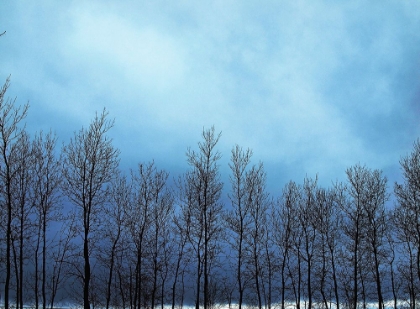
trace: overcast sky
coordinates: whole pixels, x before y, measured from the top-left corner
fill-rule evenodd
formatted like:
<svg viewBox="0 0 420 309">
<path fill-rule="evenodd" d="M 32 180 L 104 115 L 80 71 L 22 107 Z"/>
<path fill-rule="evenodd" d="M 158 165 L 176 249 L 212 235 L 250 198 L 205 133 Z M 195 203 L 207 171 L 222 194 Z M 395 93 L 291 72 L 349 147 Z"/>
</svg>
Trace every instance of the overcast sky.
<svg viewBox="0 0 420 309">
<path fill-rule="evenodd" d="M 51 129 L 57 133 L 60 145 L 67 142 L 72 134 L 88 124 L 97 111 L 107 108 L 116 125 L 111 132 L 115 146 L 121 149 L 121 169 L 136 168 L 137 163 L 154 159 L 158 167 L 168 169 L 175 177 L 187 169 L 185 154 L 187 147 L 196 148 L 202 130 L 213 125 L 223 134 L 218 148 L 223 155 L 222 172 L 227 180 L 230 151 L 235 144 L 254 149 L 254 162 L 263 161 L 268 175 L 269 190 L 276 195 L 290 179 L 301 182 L 306 175 L 313 177 L 318 173 L 321 184 L 329 185 L 333 180 L 344 180 L 346 168 L 357 163 L 383 170 L 391 183 L 400 177 L 399 158 L 411 151 L 414 142 L 420 135 L 420 0 L 376 1 L 155 1 L 2 1 L 0 5 L 0 32 L 7 31 L 0 39 L 0 76 L 1 84 L 11 74 L 11 85 L 7 96 L 17 97 L 17 104 L 30 103 L 27 127 L 32 132 Z"/>
</svg>

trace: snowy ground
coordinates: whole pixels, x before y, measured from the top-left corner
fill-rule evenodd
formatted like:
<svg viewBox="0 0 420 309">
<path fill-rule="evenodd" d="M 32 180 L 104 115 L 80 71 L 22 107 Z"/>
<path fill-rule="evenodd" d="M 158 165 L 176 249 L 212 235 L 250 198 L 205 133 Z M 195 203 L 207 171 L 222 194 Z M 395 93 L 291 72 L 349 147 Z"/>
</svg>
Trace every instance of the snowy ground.
<svg viewBox="0 0 420 309">
<path fill-rule="evenodd" d="M 54 309 L 83 309 L 82 306 L 69 303 L 58 304 Z M 217 304 L 210 309 L 238 309 L 238 306 L 236 304 L 232 304 L 231 306 L 223 304 Z M 360 304 L 359 308 L 367 309 L 378 309 L 379 307 L 377 303 L 368 303 L 366 307 L 364 308 L 362 304 Z M 407 301 L 399 301 L 397 306 L 401 309 L 404 308 L 409 308 L 409 305 Z M 286 309 L 296 309 L 296 304 L 291 302 L 286 304 Z M 393 302 L 389 302 L 385 304 L 385 309 L 393 309 Z M 257 309 L 257 306 L 243 305 L 243 309 Z M 182 308 L 178 307 L 174 307 L 177 309 L 195 309 L 195 306 L 183 306 Z M 313 309 L 319 309 L 324 308 L 322 304 L 313 304 Z M 22 307 L 25 309 L 33 309 L 36 307 L 33 305 L 26 305 Z M 271 309 L 280 309 L 281 305 L 279 304 L 273 304 Z M 306 309 L 306 304 L 302 301 L 300 309 Z M 164 309 L 171 309 L 172 307 L 168 305 L 164 305 Z M 330 309 L 334 309 L 337 307 L 332 303 Z M 15 309 L 15 305 L 10 305 L 10 309 Z M 347 308 L 342 305 L 340 308 L 344 309 Z M 4 306 L 0 306 L 0 309 L 4 309 Z M 156 309 L 162 309 L 159 305 Z M 97 307 L 94 309 L 101 309 L 103 308 Z"/>
</svg>

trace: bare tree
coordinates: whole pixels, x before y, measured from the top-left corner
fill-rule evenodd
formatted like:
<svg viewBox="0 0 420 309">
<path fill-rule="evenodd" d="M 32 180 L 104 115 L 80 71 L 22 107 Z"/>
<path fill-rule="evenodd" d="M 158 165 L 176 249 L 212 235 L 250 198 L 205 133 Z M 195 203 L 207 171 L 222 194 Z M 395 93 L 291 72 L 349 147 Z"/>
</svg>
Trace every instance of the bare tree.
<svg viewBox="0 0 420 309">
<path fill-rule="evenodd" d="M 352 244 L 350 250 L 352 255 L 353 275 L 353 289 L 352 306 L 356 309 L 359 291 L 364 304 L 369 297 L 370 282 L 374 282 L 377 297 L 380 308 L 384 308 L 384 302 L 382 288 L 381 268 L 383 263 L 382 253 L 381 252 L 386 242 L 386 228 L 385 202 L 388 198 L 386 191 L 386 178 L 382 176 L 381 172 L 377 170 L 371 170 L 364 166 L 356 165 L 346 170 L 348 181 L 347 191 L 349 196 L 349 203 L 346 203 L 342 209 L 345 215 L 345 234 Z M 369 274 L 373 274 L 372 279 L 369 278 Z"/>
<path fill-rule="evenodd" d="M 133 193 L 133 201 L 128 210 L 128 222 L 131 240 L 135 251 L 133 256 L 135 265 L 134 274 L 134 283 L 132 299 L 132 304 L 135 308 L 139 308 L 144 304 L 150 300 L 150 294 L 153 287 L 150 287 L 151 279 L 145 270 L 148 270 L 144 266 L 150 257 L 151 232 L 153 221 L 153 211 L 156 201 L 160 201 L 161 196 L 164 194 L 164 188 L 167 177 L 166 173 L 157 169 L 153 162 L 146 164 L 139 164 L 136 172 L 132 171 Z"/>
<path fill-rule="evenodd" d="M 91 237 L 99 225 L 104 204 L 109 200 L 108 192 L 106 184 L 110 182 L 116 174 L 119 161 L 118 159 L 119 151 L 112 146 L 112 140 L 106 136 L 107 132 L 112 128 L 114 122 L 106 119 L 108 114 L 105 110 L 99 115 L 97 114 L 87 130 L 83 128 L 70 140 L 69 144 L 63 147 L 63 190 L 71 202 L 77 207 L 79 219 L 81 223 L 81 236 L 83 243 L 83 263 L 84 267 L 82 276 L 83 280 L 83 301 L 85 309 L 90 309 L 90 296 L 91 290 L 90 285 L 92 273 L 91 270 L 91 260 L 93 245 Z"/>
<path fill-rule="evenodd" d="M 418 288 L 420 280 L 420 182 L 419 178 L 420 170 L 420 141 L 418 138 L 414 143 L 412 152 L 400 159 L 400 163 L 403 174 L 403 184 L 395 183 L 394 190 L 397 200 L 397 205 L 394 211 L 393 218 L 393 222 L 395 226 L 395 232 L 397 240 L 401 243 L 400 247 L 406 259 L 400 263 L 397 268 L 403 279 L 403 287 L 409 297 L 410 308 L 415 308 L 417 303 L 416 299 L 419 292 Z"/>
<path fill-rule="evenodd" d="M 214 149 L 221 135 L 220 133 L 216 135 L 214 127 L 208 130 L 203 130 L 202 136 L 204 141 L 198 143 L 199 151 L 195 152 L 190 149 L 187 152 L 187 160 L 191 169 L 180 182 L 181 200 L 181 211 L 182 215 L 181 219 L 185 225 L 189 242 L 195 254 L 197 266 L 196 279 L 196 298 L 195 303 L 196 309 L 200 307 L 201 282 L 203 279 L 203 301 L 205 309 L 209 308 L 210 300 L 209 298 L 210 294 L 209 286 L 211 273 L 211 267 L 212 258 L 216 257 L 215 251 L 218 251 L 219 239 L 222 232 L 222 224 L 221 219 L 223 207 L 220 200 L 223 184 L 220 180 L 218 161 L 221 157 L 220 153 Z"/>
<path fill-rule="evenodd" d="M 170 212 L 170 216 L 164 222 L 160 238 L 160 242 L 162 245 L 160 248 L 159 260 L 157 264 L 160 278 L 160 299 L 161 309 L 164 309 L 165 305 L 169 299 L 172 301 L 172 296 L 170 299 L 168 296 L 167 288 L 167 284 L 170 279 L 171 274 L 174 263 L 173 255 L 176 248 L 176 242 L 175 237 L 172 235 L 173 229 L 172 221 L 174 214 L 173 204 Z"/>
<path fill-rule="evenodd" d="M 401 287 L 403 291 L 403 295 L 409 299 L 410 309 L 416 308 L 416 303 L 419 283 L 417 275 L 417 267 L 416 263 L 417 259 L 417 248 L 416 244 L 417 240 L 415 236 L 415 227 L 413 218 L 415 219 L 412 212 L 399 204 L 394 211 L 393 216 L 393 222 L 395 226 L 395 236 L 400 245 L 398 248 L 399 250 L 399 255 L 406 257 L 398 262 L 397 267 L 397 271 L 402 283 Z"/>
<path fill-rule="evenodd" d="M 321 188 L 317 189 L 316 207 L 315 205 L 314 219 L 315 227 L 319 233 L 321 262 L 320 272 L 318 276 L 320 279 L 320 287 L 319 287 L 323 302 L 326 308 L 328 308 L 328 302 L 333 300 L 331 295 L 334 295 L 336 308 L 340 309 L 340 300 L 338 284 L 338 277 L 337 266 L 338 250 L 340 243 L 340 234 L 342 223 L 340 208 L 342 194 L 337 187 L 329 190 Z M 331 287 L 326 287 L 330 283 Z"/>
<path fill-rule="evenodd" d="M 190 256 L 191 250 L 187 247 L 189 231 L 191 226 L 189 224 L 185 225 L 183 219 L 185 219 L 182 212 L 174 215 L 173 220 L 173 236 L 175 255 L 173 262 L 173 278 L 171 292 L 172 302 L 172 309 L 175 309 L 178 294 L 181 294 L 181 299 L 183 299 L 184 295 L 184 286 L 181 287 L 181 293 L 177 293 L 179 289 L 179 281 L 183 282 L 185 270 L 189 265 L 191 259 Z M 181 308 L 183 302 L 181 301 Z"/>
<path fill-rule="evenodd" d="M 356 309 L 358 304 L 359 288 L 360 283 L 359 278 L 361 255 L 363 251 L 361 248 L 362 244 L 363 230 L 366 225 L 363 207 L 367 200 L 366 191 L 365 189 L 367 180 L 365 168 L 359 165 L 347 169 L 346 172 L 349 184 L 347 188 L 350 198 L 349 202 L 340 205 L 345 216 L 344 227 L 344 232 L 347 237 L 349 242 L 348 245 L 349 254 L 351 254 L 351 260 L 352 274 L 351 278 L 352 282 L 352 288 L 351 305 L 353 309 Z"/>
<path fill-rule="evenodd" d="M 152 283 L 151 300 L 151 307 L 154 309 L 158 298 L 157 292 L 162 291 L 161 299 L 162 301 L 161 305 L 163 306 L 164 296 L 164 282 L 163 280 L 159 282 L 161 276 L 165 278 L 163 271 L 168 262 L 169 255 L 168 254 L 169 238 L 170 220 L 173 215 L 173 197 L 170 191 L 166 187 L 166 182 L 169 174 L 163 170 L 159 171 L 156 170 L 153 176 L 154 178 L 154 185 L 152 189 L 153 199 L 151 207 L 151 229 L 150 233 L 151 239 L 149 247 L 151 255 L 151 277 L 153 284 Z"/>
<path fill-rule="evenodd" d="M 299 188 L 295 182 L 291 181 L 283 187 L 282 195 L 276 204 L 272 212 L 272 221 L 274 233 L 274 238 L 280 262 L 279 261 L 280 281 L 281 309 L 286 309 L 286 292 L 288 284 L 287 267 L 291 248 L 293 243 L 294 221 L 296 209 L 296 206 L 300 197 Z"/>
<path fill-rule="evenodd" d="M 298 208 L 297 217 L 302 237 L 302 250 L 299 251 L 306 264 L 306 283 L 308 302 L 308 308 L 312 308 L 313 302 L 313 280 L 312 275 L 314 263 L 317 237 L 316 222 L 314 222 L 316 207 L 316 203 L 317 179 L 313 180 L 305 177 L 300 202 Z"/>
<path fill-rule="evenodd" d="M 406 229 L 406 233 L 412 235 L 413 246 L 416 248 L 416 267 L 418 280 L 420 280 L 420 180 L 419 176 L 420 172 L 420 140 L 417 140 L 414 144 L 412 152 L 400 160 L 400 164 L 403 172 L 404 182 L 401 184 L 396 183 L 394 190 L 398 202 L 398 206 L 397 208 L 400 213 L 404 214 L 403 218 L 407 217 L 410 221 L 410 224 L 405 226 L 399 226 Z"/>
<path fill-rule="evenodd" d="M 23 132 L 16 144 L 17 148 L 16 154 L 13 158 L 13 162 L 16 170 L 16 176 L 12 182 L 13 212 L 13 225 L 12 230 L 13 236 L 12 243 L 15 266 L 16 288 L 16 307 L 23 309 L 24 293 L 28 291 L 24 285 L 25 276 L 24 267 L 29 257 L 30 246 L 28 240 L 33 233 L 35 225 L 31 220 L 33 205 L 30 199 L 30 193 L 33 174 L 33 154 L 31 148 L 31 144 L 27 133 Z"/>
<path fill-rule="evenodd" d="M 370 265 L 373 270 L 373 275 L 375 282 L 379 308 L 384 308 L 383 286 L 382 269 L 385 262 L 383 257 L 386 255 L 385 248 L 387 241 L 387 233 L 388 228 L 387 223 L 387 217 L 385 207 L 385 203 L 389 197 L 388 193 L 386 192 L 387 184 L 387 179 L 383 176 L 381 171 L 377 170 L 366 170 L 367 174 L 365 175 L 368 177 L 366 187 L 368 198 L 365 204 L 363 203 L 364 214 L 367 220 L 366 233 L 366 245 L 369 257 L 372 257 L 367 261 L 371 261 Z"/>
<path fill-rule="evenodd" d="M 11 278 L 12 234 L 13 193 L 12 188 L 13 182 L 18 172 L 16 164 L 13 163 L 13 159 L 19 150 L 17 142 L 22 136 L 24 131 L 18 127 L 22 120 L 27 116 L 28 104 L 21 107 L 15 107 L 15 100 L 6 99 L 5 95 L 10 83 L 9 77 L 0 90 L 0 151 L 1 153 L 0 178 L 2 190 L 1 192 L 5 209 L 4 213 L 6 226 L 6 273 L 4 293 L 4 303 L 5 309 L 9 309 L 9 297 Z"/>
<path fill-rule="evenodd" d="M 46 309 L 47 303 L 47 230 L 51 221 L 59 219 L 61 203 L 60 199 L 61 197 L 60 187 L 61 183 L 61 172 L 60 161 L 56 158 L 55 149 L 57 139 L 51 132 L 45 135 L 41 132 L 35 138 L 32 145 L 33 160 L 33 165 L 32 198 L 32 202 L 35 208 L 35 214 L 37 225 L 37 231 L 35 255 L 35 280 L 34 284 L 35 302 L 36 309 L 39 304 L 39 279 L 41 283 L 41 288 L 42 308 Z M 41 265 L 39 265 L 39 252 L 41 249 Z"/>
<path fill-rule="evenodd" d="M 252 155 L 252 151 L 248 149 L 244 151 L 238 146 L 232 149 L 231 160 L 229 166 L 231 170 L 231 174 L 230 179 L 232 187 L 232 192 L 229 196 L 232 205 L 232 209 L 226 213 L 226 223 L 231 235 L 229 238 L 231 246 L 236 257 L 236 273 L 235 273 L 239 299 L 238 302 L 239 309 L 242 308 L 244 297 L 244 293 L 246 286 L 245 270 L 244 265 L 245 245 L 244 240 L 250 224 L 250 215 L 249 211 L 250 203 L 246 203 L 246 172 Z"/>
<path fill-rule="evenodd" d="M 76 221 L 75 211 L 70 211 L 70 213 L 60 217 L 60 221 L 61 225 L 52 241 L 51 249 L 49 252 L 48 257 L 51 264 L 49 274 L 50 278 L 47 282 L 47 287 L 50 292 L 49 305 L 50 309 L 53 309 L 59 290 L 62 289 L 66 282 L 70 279 L 72 271 L 71 256 L 76 251 L 75 244 L 71 242 L 76 236 L 78 231 Z"/>
<path fill-rule="evenodd" d="M 296 304 L 297 309 L 301 309 L 301 300 L 303 300 L 305 296 L 303 286 L 305 282 L 304 279 L 305 266 L 303 257 L 304 243 L 304 233 L 299 219 L 300 215 L 300 206 L 303 202 L 303 188 L 301 185 L 297 185 L 295 195 L 295 204 L 292 204 L 292 221 L 290 253 L 287 257 L 287 264 L 288 276 L 290 279 L 290 284 Z"/>
<path fill-rule="evenodd" d="M 266 176 L 262 162 L 256 166 L 253 166 L 251 170 L 246 173 L 246 203 L 250 213 L 250 224 L 245 236 L 245 241 L 247 244 L 247 254 L 248 264 L 247 266 L 253 280 L 253 289 L 256 294 L 258 308 L 261 309 L 263 304 L 262 299 L 263 292 L 262 287 L 263 275 L 262 271 L 265 255 L 265 246 L 267 239 L 266 240 L 267 218 L 269 206 L 268 195 L 265 189 Z"/>
<path fill-rule="evenodd" d="M 274 295 L 275 273 L 277 269 L 277 265 L 275 257 L 275 249 L 274 234 L 272 228 L 270 217 L 268 212 L 274 202 L 271 198 L 268 202 L 268 208 L 266 212 L 266 226 L 263 245 L 264 249 L 263 262 L 262 266 L 263 290 L 265 307 L 268 309 L 271 309 L 273 305 Z"/>
<path fill-rule="evenodd" d="M 396 235 L 396 228 L 394 224 L 392 224 L 394 220 L 394 210 L 392 210 L 387 213 L 387 221 L 389 221 L 388 228 L 386 232 L 386 236 L 389 250 L 385 258 L 387 263 L 390 267 L 389 271 L 392 296 L 393 304 L 394 309 L 397 309 L 398 303 L 399 294 L 400 286 L 398 280 L 396 266 L 398 262 L 399 258 L 397 254 L 398 243 Z"/>
<path fill-rule="evenodd" d="M 123 239 L 128 218 L 127 217 L 127 210 L 131 201 L 132 193 L 130 184 L 128 184 L 125 176 L 118 174 L 112 182 L 110 186 L 110 194 L 111 200 L 104 212 L 105 217 L 101 233 L 105 239 L 105 243 L 101 250 L 100 258 L 108 272 L 105 281 L 106 279 L 105 307 L 108 309 L 111 303 L 112 291 L 112 287 L 118 254 L 122 251 L 121 244 Z"/>
</svg>

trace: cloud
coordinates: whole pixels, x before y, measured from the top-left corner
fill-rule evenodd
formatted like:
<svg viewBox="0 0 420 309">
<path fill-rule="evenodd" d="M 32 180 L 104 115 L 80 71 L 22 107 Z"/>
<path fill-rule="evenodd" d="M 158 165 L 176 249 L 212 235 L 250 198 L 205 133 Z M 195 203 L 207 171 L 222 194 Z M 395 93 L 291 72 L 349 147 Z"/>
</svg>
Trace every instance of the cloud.
<svg viewBox="0 0 420 309">
<path fill-rule="evenodd" d="M 72 46 L 71 51 L 81 58 L 85 57 L 96 62 L 98 66 L 110 66 L 118 71 L 118 77 L 122 77 L 124 82 L 135 81 L 145 88 L 150 87 L 164 91 L 175 88 L 183 81 L 185 72 L 183 51 L 178 48 L 175 40 L 151 27 L 138 28 L 128 23 L 120 16 L 116 16 L 108 12 L 93 13 L 85 9 L 78 9 L 74 14 L 73 20 L 75 29 L 69 38 L 65 48 Z"/>
<path fill-rule="evenodd" d="M 402 151 L 410 148 L 414 139 L 420 132 L 415 126 L 416 95 L 420 94 L 418 79 L 420 36 L 417 31 L 420 26 L 420 5 L 416 1 L 373 3 L 354 1 L 350 3 L 322 1 L 267 2 L 263 4 L 231 0 L 202 3 L 183 1 L 174 3 L 122 1 L 118 2 L 80 1 L 58 4 L 51 1 L 38 6 L 11 6 L 12 17 L 7 22 L 14 27 L 16 38 L 1 65 L 13 74 L 12 81 L 35 106 L 40 112 L 56 116 L 45 119 L 38 113 L 37 117 L 47 124 L 53 117 L 56 127 L 64 123 L 73 131 L 90 121 L 95 111 L 106 107 L 116 119 L 115 140 L 127 162 L 152 159 L 175 166 L 184 166 L 184 154 L 186 147 L 195 145 L 200 138 L 201 130 L 212 125 L 223 132 L 220 146 L 227 162 L 231 147 L 236 143 L 254 149 L 255 160 L 262 160 L 279 181 L 299 175 L 322 173 L 328 181 L 344 174 L 345 167 L 360 162 L 379 168 L 397 164 Z"/>
</svg>

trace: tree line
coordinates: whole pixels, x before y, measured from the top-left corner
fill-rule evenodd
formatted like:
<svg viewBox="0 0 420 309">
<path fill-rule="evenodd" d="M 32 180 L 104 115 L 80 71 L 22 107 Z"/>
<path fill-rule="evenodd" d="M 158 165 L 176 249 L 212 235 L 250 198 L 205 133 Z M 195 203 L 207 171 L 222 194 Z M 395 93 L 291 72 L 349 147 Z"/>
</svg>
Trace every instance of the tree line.
<svg viewBox="0 0 420 309">
<path fill-rule="evenodd" d="M 230 155 L 228 184 L 221 181 L 221 154 L 216 148 L 221 135 L 214 128 L 204 129 L 198 147 L 187 149 L 186 158 L 189 168 L 170 185 L 168 172 L 158 168 L 154 162 L 140 163 L 127 174 L 119 170 L 119 154 L 108 134 L 114 124 L 105 110 L 96 114 L 87 128 L 81 128 L 60 150 L 55 134 L 42 132 L 32 135 L 25 129 L 24 120 L 28 112 L 28 105 L 19 106 L 5 95 L 10 82 L 8 78 L 0 91 L 0 227 L 0 270 L 1 296 L 5 309 L 31 304 L 36 308 L 51 308 L 64 300 L 84 305 L 85 309 L 97 307 L 117 307 L 134 309 L 170 306 L 174 309 L 188 305 L 208 309 L 224 304 L 229 306 L 285 309 L 292 302 L 299 308 L 358 308 L 374 301 L 383 309 L 388 302 L 394 309 L 404 305 L 414 309 L 419 305 L 420 281 L 420 140 L 415 141 L 413 151 L 400 159 L 403 181 L 394 185 L 393 195 L 396 202 L 390 204 L 387 179 L 381 171 L 357 164 L 346 170 L 347 180 L 323 188 L 316 178 L 306 177 L 302 183 L 288 182 L 278 196 L 270 195 L 266 189 L 266 173 L 263 163 L 252 163 L 252 150 L 235 145 Z"/>
</svg>

